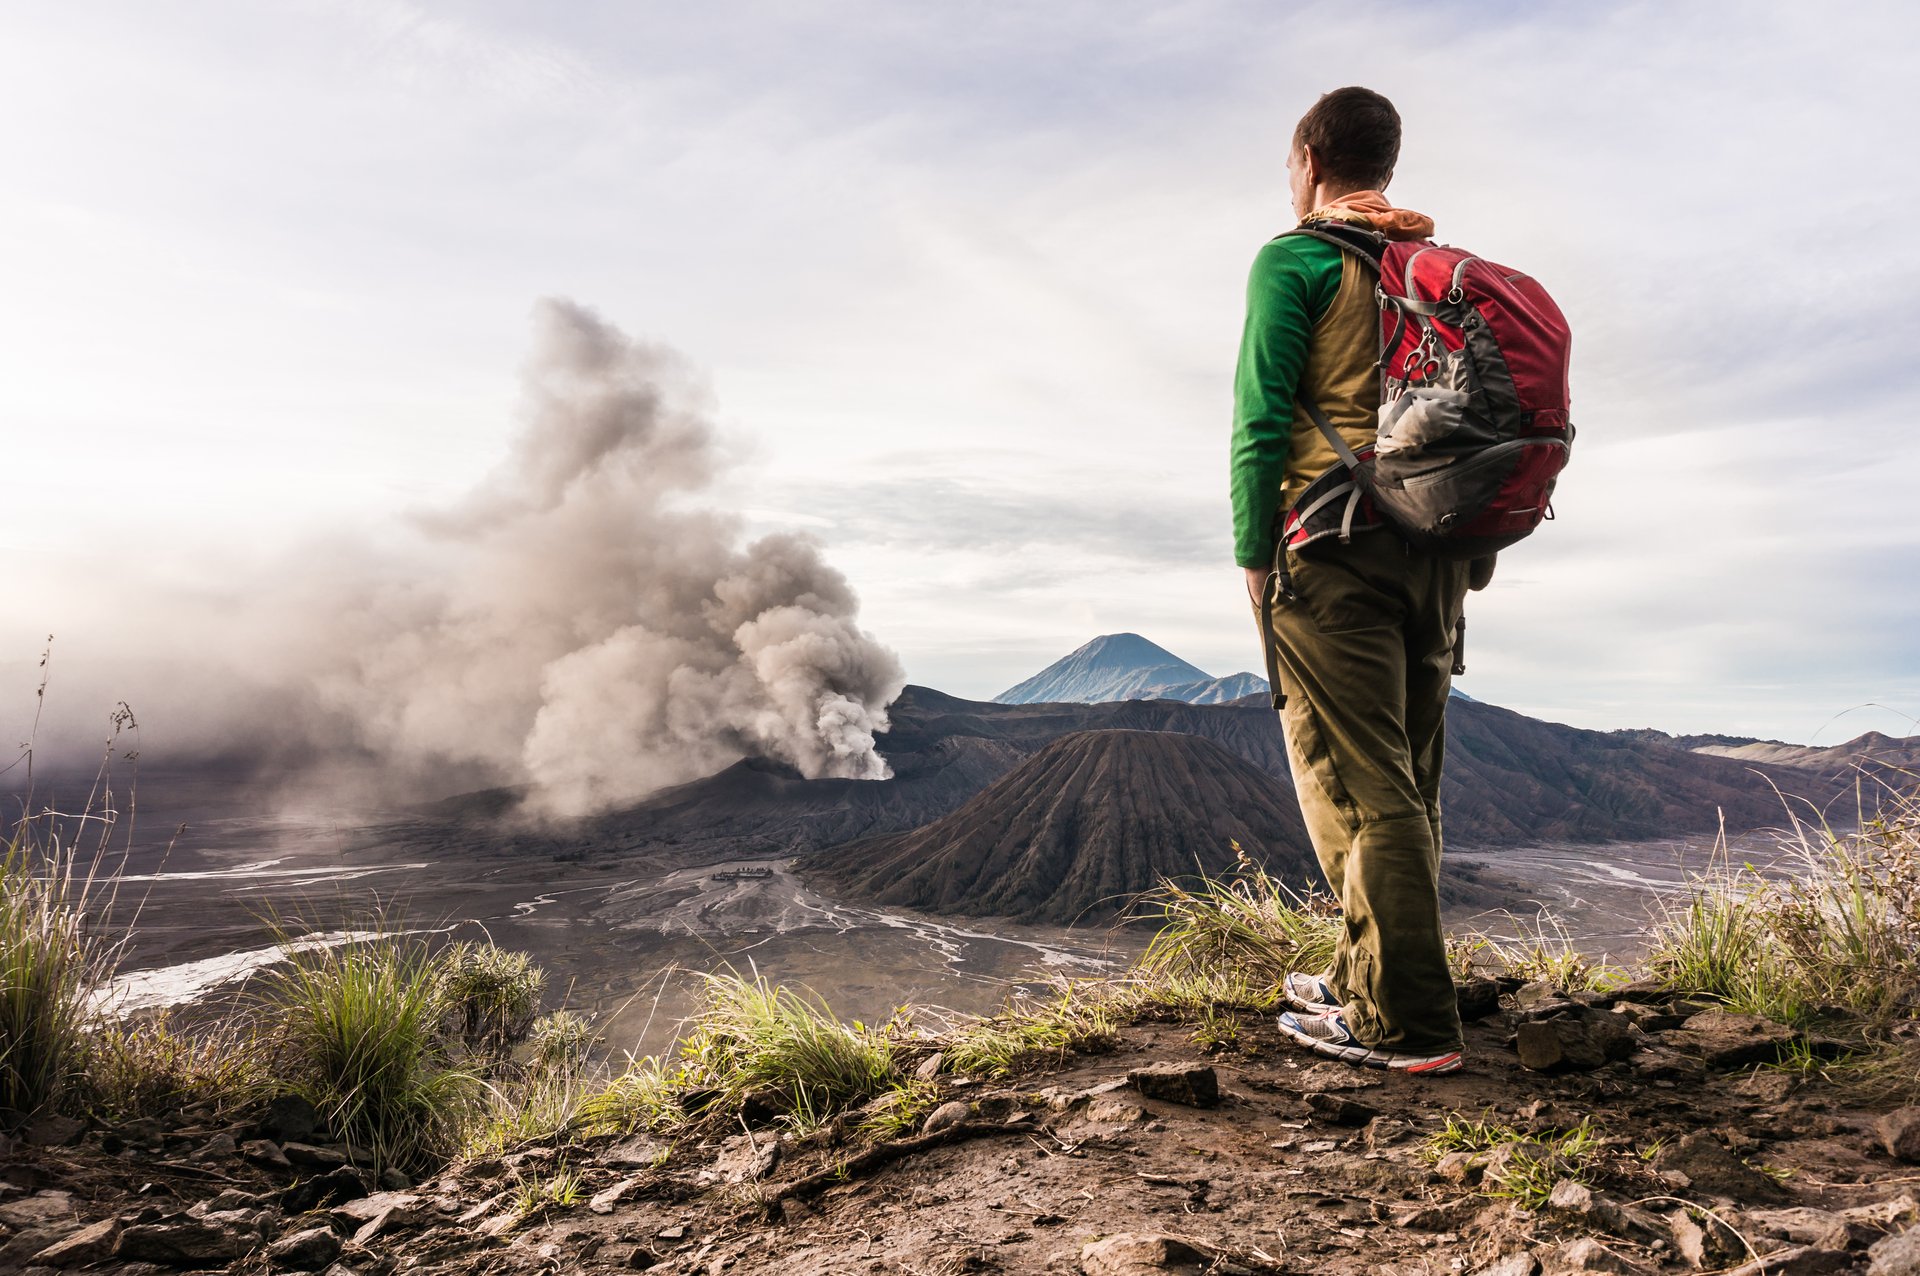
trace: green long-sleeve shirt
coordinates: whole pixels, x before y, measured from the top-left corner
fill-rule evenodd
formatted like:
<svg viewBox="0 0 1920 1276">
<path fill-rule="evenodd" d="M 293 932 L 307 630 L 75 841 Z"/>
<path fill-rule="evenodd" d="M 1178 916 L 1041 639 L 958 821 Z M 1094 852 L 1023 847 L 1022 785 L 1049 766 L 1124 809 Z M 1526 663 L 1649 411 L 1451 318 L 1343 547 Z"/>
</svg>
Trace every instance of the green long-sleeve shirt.
<svg viewBox="0 0 1920 1276">
<path fill-rule="evenodd" d="M 1339 247 L 1307 236 L 1286 236 L 1267 243 L 1257 255 L 1248 280 L 1246 317 L 1235 376 L 1230 473 L 1236 562 L 1243 567 L 1265 567 L 1274 560 L 1274 519 L 1279 510 L 1293 427 L 1294 405 L 1316 323 L 1327 311 L 1339 289 L 1344 265 Z"/>
</svg>

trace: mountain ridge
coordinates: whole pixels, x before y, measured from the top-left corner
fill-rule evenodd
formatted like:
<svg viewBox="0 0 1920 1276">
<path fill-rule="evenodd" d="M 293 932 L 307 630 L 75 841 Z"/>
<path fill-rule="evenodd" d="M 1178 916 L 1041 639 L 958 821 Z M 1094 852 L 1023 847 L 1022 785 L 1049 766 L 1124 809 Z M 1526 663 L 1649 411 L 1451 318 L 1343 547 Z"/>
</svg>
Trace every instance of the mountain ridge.
<svg viewBox="0 0 1920 1276">
<path fill-rule="evenodd" d="M 1216 678 L 1135 632 L 1100 635 L 1030 677 L 993 697 L 993 703 L 1012 704 L 1059 703 L 1095 703 L 1131 699 L 1174 699 L 1194 703 L 1220 703 L 1265 690 L 1265 680 L 1245 671 Z"/>
</svg>

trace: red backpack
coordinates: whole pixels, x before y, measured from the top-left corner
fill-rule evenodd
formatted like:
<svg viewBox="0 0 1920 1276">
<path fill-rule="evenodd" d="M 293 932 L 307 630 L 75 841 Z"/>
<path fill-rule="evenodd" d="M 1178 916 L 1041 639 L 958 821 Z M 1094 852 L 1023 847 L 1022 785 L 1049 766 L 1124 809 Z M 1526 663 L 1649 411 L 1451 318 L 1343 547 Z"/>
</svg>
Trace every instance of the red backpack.
<svg viewBox="0 0 1920 1276">
<path fill-rule="evenodd" d="M 1515 543 L 1552 515 L 1549 501 L 1575 435 L 1568 414 L 1569 328 L 1558 306 L 1534 279 L 1457 248 L 1424 241 L 1394 241 L 1351 223 L 1326 221 L 1286 232 L 1320 238 L 1358 256 L 1376 271 L 1381 320 L 1381 402 L 1376 442 L 1355 453 L 1314 403 L 1302 405 L 1346 466 L 1321 476 L 1285 516 L 1282 541 L 1296 550 L 1332 534 L 1346 540 L 1369 506 L 1416 547 L 1446 558 L 1479 558 Z"/>
</svg>

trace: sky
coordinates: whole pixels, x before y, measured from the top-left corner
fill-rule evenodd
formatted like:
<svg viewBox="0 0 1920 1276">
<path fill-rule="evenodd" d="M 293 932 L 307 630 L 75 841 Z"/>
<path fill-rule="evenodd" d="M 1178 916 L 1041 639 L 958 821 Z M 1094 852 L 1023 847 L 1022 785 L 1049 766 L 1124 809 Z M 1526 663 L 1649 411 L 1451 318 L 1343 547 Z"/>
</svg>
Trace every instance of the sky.
<svg viewBox="0 0 1920 1276">
<path fill-rule="evenodd" d="M 455 502 L 499 465 L 521 420 L 521 376 L 540 299 L 565 297 L 697 368 L 732 462 L 706 500 L 746 516 L 748 533 L 807 531 L 860 594 L 862 624 L 900 656 L 910 680 L 985 699 L 1102 632 L 1138 631 L 1215 674 L 1260 666 L 1231 544 L 1225 451 L 1246 268 L 1261 243 L 1290 224 L 1283 159 L 1294 122 L 1321 91 L 1360 82 L 1392 96 L 1407 125 L 1394 197 L 1435 217 L 1439 237 L 1535 275 L 1572 322 L 1575 447 L 1549 526 L 1505 556 L 1492 588 L 1471 598 L 1468 694 L 1557 722 L 1836 743 L 1868 730 L 1920 732 L 1920 521 L 1913 516 L 1920 240 L 1907 228 L 1920 192 L 1902 137 L 1920 10 L 1908 4 L 1015 3 L 241 3 L 9 4 L 0 10 L 0 417 L 9 465 L 0 691 L 27 705 L 45 635 L 84 687 L 137 696 L 145 598 L 185 607 L 232 580 L 291 575 L 329 538 L 399 536 L 409 514 Z M 247 657 L 214 643 L 194 654 L 210 670 Z"/>
</svg>

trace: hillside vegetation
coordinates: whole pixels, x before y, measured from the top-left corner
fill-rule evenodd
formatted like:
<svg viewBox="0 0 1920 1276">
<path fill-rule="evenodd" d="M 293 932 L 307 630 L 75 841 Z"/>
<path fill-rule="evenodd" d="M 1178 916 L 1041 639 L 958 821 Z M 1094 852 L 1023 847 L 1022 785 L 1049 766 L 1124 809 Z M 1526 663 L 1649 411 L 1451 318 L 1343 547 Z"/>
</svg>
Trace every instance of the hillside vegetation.
<svg viewBox="0 0 1920 1276">
<path fill-rule="evenodd" d="M 1378 1077 L 1287 1050 L 1271 1026 L 1280 975 L 1324 963 L 1338 919 L 1329 901 L 1295 893 L 1244 855 L 1136 901 L 1157 935 L 1136 966 L 1109 979 L 1058 982 L 988 1018 L 956 1020 L 906 1005 L 884 1023 L 844 1022 L 814 996 L 743 971 L 692 972 L 706 995 L 670 1052 L 608 1062 L 585 1016 L 542 1009 L 542 974 L 526 958 L 485 945 L 439 946 L 390 926 L 365 943 L 329 946 L 288 927 L 286 959 L 224 1016 L 118 1023 L 92 1000 L 116 966 L 112 936 L 82 922 L 112 900 L 112 884 L 27 818 L 14 829 L 0 882 L 0 1089 L 11 1134 L 0 1190 L 0 1269 L 434 1271 L 1082 1271 L 1087 1273 L 1475 1270 L 1672 1270 L 1835 1271 L 1920 1247 L 1908 1163 L 1919 1158 L 1920 1069 L 1920 800 L 1892 795 L 1856 832 L 1798 826 L 1799 875 L 1766 880 L 1734 865 L 1700 878 L 1653 921 L 1645 970 L 1609 968 L 1547 926 L 1453 937 L 1471 1067 L 1456 1078 Z"/>
</svg>

